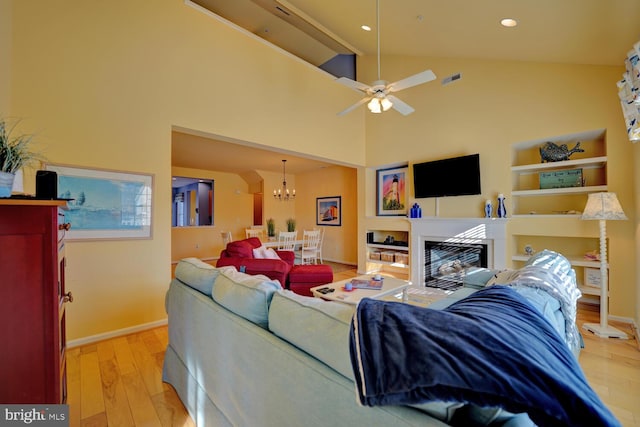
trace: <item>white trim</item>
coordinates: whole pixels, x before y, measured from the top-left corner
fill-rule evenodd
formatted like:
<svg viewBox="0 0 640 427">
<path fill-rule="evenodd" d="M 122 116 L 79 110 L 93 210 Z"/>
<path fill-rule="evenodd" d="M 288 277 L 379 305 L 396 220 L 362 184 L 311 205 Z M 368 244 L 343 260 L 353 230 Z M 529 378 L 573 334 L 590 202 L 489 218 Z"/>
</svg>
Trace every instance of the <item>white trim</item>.
<svg viewBox="0 0 640 427">
<path fill-rule="evenodd" d="M 156 321 L 130 327 L 107 332 L 73 340 L 67 341 L 67 348 L 71 348 L 94 343 L 100 341 L 147 330 L 163 326 L 168 324 L 168 319 L 164 319 Z"/>
</svg>

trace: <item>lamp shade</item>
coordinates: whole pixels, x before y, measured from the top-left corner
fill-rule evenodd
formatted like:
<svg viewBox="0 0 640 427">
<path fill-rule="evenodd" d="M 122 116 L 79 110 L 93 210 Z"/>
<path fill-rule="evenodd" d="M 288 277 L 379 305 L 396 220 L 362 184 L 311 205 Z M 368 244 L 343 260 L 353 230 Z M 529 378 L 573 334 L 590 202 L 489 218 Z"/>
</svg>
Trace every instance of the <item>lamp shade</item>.
<svg viewBox="0 0 640 427">
<path fill-rule="evenodd" d="M 619 202 L 615 193 L 609 192 L 602 192 L 600 193 L 590 193 L 583 213 L 581 219 L 586 220 L 628 220 Z"/>
</svg>

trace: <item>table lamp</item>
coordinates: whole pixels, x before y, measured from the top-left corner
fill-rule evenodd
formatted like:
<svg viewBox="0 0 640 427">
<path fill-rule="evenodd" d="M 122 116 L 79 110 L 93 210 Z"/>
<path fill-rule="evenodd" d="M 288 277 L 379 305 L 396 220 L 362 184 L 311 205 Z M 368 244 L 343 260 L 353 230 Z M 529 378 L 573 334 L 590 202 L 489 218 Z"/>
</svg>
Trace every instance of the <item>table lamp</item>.
<svg viewBox="0 0 640 427">
<path fill-rule="evenodd" d="M 583 220 L 599 220 L 600 236 L 600 270 L 601 278 L 600 285 L 601 289 L 600 296 L 600 323 L 585 323 L 582 327 L 598 336 L 608 338 L 613 338 L 628 339 L 627 335 L 623 332 L 613 327 L 608 325 L 608 278 L 607 261 L 606 238 L 606 220 L 626 220 L 627 218 L 623 211 L 615 193 L 607 192 L 593 193 L 588 195 L 588 200 L 581 218 Z"/>
</svg>

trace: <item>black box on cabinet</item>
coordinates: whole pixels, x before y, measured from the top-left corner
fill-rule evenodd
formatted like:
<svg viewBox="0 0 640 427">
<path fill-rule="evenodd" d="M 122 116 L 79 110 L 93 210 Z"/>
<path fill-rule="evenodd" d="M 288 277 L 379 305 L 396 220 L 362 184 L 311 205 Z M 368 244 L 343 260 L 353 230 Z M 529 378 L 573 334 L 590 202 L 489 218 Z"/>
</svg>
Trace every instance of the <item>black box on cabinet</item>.
<svg viewBox="0 0 640 427">
<path fill-rule="evenodd" d="M 36 198 L 39 199 L 52 199 L 52 200 L 57 198 L 57 173 L 53 171 L 39 170 L 36 173 Z"/>
</svg>

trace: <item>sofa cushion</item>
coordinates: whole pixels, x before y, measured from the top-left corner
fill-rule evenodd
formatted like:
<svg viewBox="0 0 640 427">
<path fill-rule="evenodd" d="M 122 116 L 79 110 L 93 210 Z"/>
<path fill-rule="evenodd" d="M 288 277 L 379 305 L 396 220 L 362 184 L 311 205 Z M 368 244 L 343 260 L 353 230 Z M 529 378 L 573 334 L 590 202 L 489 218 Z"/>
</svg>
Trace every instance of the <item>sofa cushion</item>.
<svg viewBox="0 0 640 427">
<path fill-rule="evenodd" d="M 349 336 L 351 320 L 356 306 L 309 297 L 301 296 L 287 290 L 281 290 L 274 294 L 269 313 L 269 329 L 278 336 L 315 357 L 348 378 L 353 379 L 353 375 L 349 353 Z"/>
<path fill-rule="evenodd" d="M 263 275 L 250 275 L 239 272 L 233 268 L 229 268 L 221 271 L 213 287 L 212 297 L 216 302 L 238 315 L 266 329 L 268 326 L 268 316 L 269 308 L 274 292 L 281 289 L 280 283 Z"/>
<path fill-rule="evenodd" d="M 220 272 L 220 270 L 204 262 L 197 258 L 186 258 L 179 261 L 175 270 L 175 277 L 180 281 L 206 295 L 211 296 L 213 284 Z"/>
<path fill-rule="evenodd" d="M 253 250 L 254 248 L 248 240 L 240 240 L 227 243 L 226 251 L 229 257 L 248 258 L 253 258 Z"/>
</svg>

